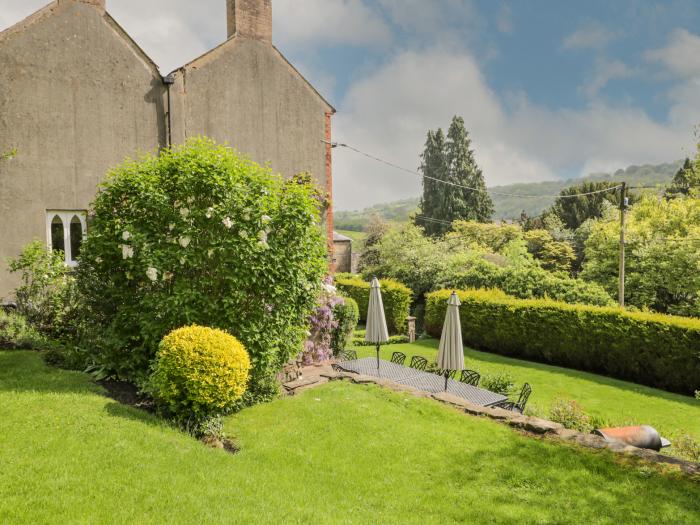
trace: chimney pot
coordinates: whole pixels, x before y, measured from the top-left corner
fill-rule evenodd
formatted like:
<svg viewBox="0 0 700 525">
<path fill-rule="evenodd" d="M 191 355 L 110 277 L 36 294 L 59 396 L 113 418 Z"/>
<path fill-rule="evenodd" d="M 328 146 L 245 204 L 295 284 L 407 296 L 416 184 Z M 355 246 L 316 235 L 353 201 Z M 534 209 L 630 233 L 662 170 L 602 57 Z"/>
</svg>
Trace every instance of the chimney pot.
<svg viewBox="0 0 700 525">
<path fill-rule="evenodd" d="M 227 16 L 228 38 L 237 36 L 255 39 L 272 43 L 272 0 L 227 0 Z"/>
</svg>

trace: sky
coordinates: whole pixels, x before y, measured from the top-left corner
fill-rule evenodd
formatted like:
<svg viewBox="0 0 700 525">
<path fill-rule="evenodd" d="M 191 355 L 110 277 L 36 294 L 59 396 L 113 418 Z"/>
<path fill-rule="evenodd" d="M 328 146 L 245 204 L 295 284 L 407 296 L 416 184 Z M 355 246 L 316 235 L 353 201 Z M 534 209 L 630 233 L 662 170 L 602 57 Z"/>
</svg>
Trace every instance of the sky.
<svg viewBox="0 0 700 525">
<path fill-rule="evenodd" d="M 634 164 L 670 162 L 694 154 L 695 126 L 700 123 L 700 3 L 696 0 L 629 0 L 573 2 L 546 0 L 273 0 L 273 42 L 338 111 L 333 120 L 333 139 L 409 169 L 417 170 L 427 130 L 448 127 L 453 114 L 463 116 L 488 186 L 580 176 L 593 172 L 608 172 Z M 107 0 L 108 11 L 155 61 L 164 75 L 226 39 L 225 0 Z M 420 195 L 420 177 L 383 165 L 344 148 L 335 148 L 333 157 L 335 209 L 357 209 L 383 202 Z M 4 29 L 46 4 L 46 0 L 0 0 L 0 29 Z"/>
</svg>

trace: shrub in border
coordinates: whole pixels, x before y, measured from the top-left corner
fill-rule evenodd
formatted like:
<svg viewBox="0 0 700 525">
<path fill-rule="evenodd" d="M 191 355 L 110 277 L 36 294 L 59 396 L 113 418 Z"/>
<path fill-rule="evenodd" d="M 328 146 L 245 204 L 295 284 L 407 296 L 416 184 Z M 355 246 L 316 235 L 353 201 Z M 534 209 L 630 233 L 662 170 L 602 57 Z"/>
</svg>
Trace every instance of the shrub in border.
<svg viewBox="0 0 700 525">
<path fill-rule="evenodd" d="M 233 336 L 221 330 L 193 325 L 174 330 L 165 336 L 161 342 L 154 361 L 150 384 L 154 398 L 176 419 L 182 421 L 192 420 L 199 421 L 208 417 L 220 415 L 231 409 L 242 396 L 246 389 L 250 367 L 250 360 L 244 346 Z"/>
<path fill-rule="evenodd" d="M 409 314 L 412 295 L 412 290 L 402 283 L 393 279 L 380 279 L 382 297 L 388 329 L 390 333 L 397 334 L 403 333 L 406 327 L 406 318 Z M 358 278 L 347 279 L 338 277 L 335 281 L 336 288 L 343 294 L 355 300 L 358 304 L 360 320 L 365 321 L 369 302 L 370 283 Z"/>
<path fill-rule="evenodd" d="M 460 314 L 464 342 L 474 347 L 501 354 L 593 372 L 685 394 L 692 394 L 700 384 L 700 320 L 642 312 L 629 312 L 618 308 L 568 304 L 544 299 L 516 299 L 496 290 L 465 290 L 457 292 L 461 301 Z M 441 290 L 426 295 L 426 331 L 436 337 L 440 336 L 450 290 Z"/>
<path fill-rule="evenodd" d="M 338 355 L 341 351 L 345 349 L 350 338 L 357 325 L 359 318 L 359 309 L 356 301 L 349 297 L 342 297 L 342 302 L 338 302 L 333 308 L 333 315 L 337 322 L 337 326 L 332 330 L 331 345 L 333 355 Z"/>
</svg>

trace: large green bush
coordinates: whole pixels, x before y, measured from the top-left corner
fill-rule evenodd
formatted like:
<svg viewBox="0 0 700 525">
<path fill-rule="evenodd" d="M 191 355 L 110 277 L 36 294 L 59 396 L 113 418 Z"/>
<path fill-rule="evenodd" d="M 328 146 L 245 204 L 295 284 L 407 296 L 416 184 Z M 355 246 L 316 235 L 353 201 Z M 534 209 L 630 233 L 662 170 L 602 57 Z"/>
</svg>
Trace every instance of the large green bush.
<svg viewBox="0 0 700 525">
<path fill-rule="evenodd" d="M 406 318 L 409 313 L 412 294 L 411 289 L 396 280 L 383 278 L 380 282 L 383 303 L 387 325 L 389 332 L 395 334 L 403 333 L 406 327 Z M 358 278 L 336 279 L 335 283 L 338 289 L 342 294 L 355 300 L 358 304 L 360 319 L 365 322 L 369 303 L 370 283 Z"/>
<path fill-rule="evenodd" d="M 700 320 L 648 313 L 626 311 L 619 308 L 569 304 L 539 299 L 522 300 L 510 297 L 500 291 L 471 290 L 459 291 L 461 324 L 465 343 L 475 347 L 502 354 L 603 374 L 689 395 L 700 386 Z M 425 325 L 429 334 L 438 337 L 441 331 L 450 290 L 442 290 L 427 295 Z"/>
<path fill-rule="evenodd" d="M 109 174 L 96 199 L 88 238 L 83 247 L 77 278 L 90 325 L 102 327 L 102 340 L 91 348 L 94 360 L 128 380 L 144 380 L 162 337 L 176 327 L 197 324 L 223 329 L 236 336 L 250 353 L 253 369 L 248 396 L 264 397 L 276 390 L 272 377 L 288 359 L 300 351 L 327 266 L 324 237 L 320 225 L 320 208 L 324 200 L 305 175 L 286 181 L 265 168 L 208 139 L 197 138 L 182 146 L 120 165 Z"/>
</svg>

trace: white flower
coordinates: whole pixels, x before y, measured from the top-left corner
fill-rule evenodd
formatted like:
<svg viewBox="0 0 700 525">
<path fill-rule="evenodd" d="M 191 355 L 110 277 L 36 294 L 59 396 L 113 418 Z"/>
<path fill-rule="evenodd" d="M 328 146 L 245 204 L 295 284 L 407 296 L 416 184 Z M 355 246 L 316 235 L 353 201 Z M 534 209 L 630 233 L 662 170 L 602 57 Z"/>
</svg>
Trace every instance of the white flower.
<svg viewBox="0 0 700 525">
<path fill-rule="evenodd" d="M 186 236 L 183 236 L 178 239 L 179 244 L 184 248 L 187 248 L 191 241 L 191 239 L 190 238 Z"/>
<path fill-rule="evenodd" d="M 186 199 L 186 200 L 188 204 L 192 204 L 194 201 L 195 200 L 193 196 L 191 196 Z"/>
<path fill-rule="evenodd" d="M 223 225 L 228 229 L 230 229 L 233 225 L 233 221 L 228 217 L 227 217 L 222 220 Z"/>
<path fill-rule="evenodd" d="M 213 207 L 209 207 L 206 212 L 205 214 L 206 218 L 211 218 L 213 214 L 214 210 Z"/>
<path fill-rule="evenodd" d="M 245 230 L 241 230 L 239 233 L 240 236 L 245 239 L 246 237 L 247 239 L 249 235 L 247 231 Z"/>
<path fill-rule="evenodd" d="M 127 259 L 132 258 L 134 254 L 134 248 L 128 245 L 121 245 L 123 259 Z"/>
<path fill-rule="evenodd" d="M 258 232 L 258 238 L 261 242 L 266 243 L 267 243 L 267 232 L 263 230 L 262 230 Z"/>
<path fill-rule="evenodd" d="M 174 223 L 170 223 L 168 227 L 169 231 L 172 231 L 175 227 L 176 225 Z"/>
<path fill-rule="evenodd" d="M 262 217 L 262 221 L 264 222 L 268 222 L 271 221 L 271 217 L 267 215 L 263 215 Z"/>
<path fill-rule="evenodd" d="M 214 252 L 214 250 L 213 249 L 209 249 L 207 253 L 208 257 L 211 258 L 213 256 Z"/>
<path fill-rule="evenodd" d="M 157 269 L 153 267 L 149 267 L 146 272 L 147 277 L 152 281 L 152 282 L 157 280 L 158 278 L 158 271 Z"/>
<path fill-rule="evenodd" d="M 183 265 L 184 265 L 186 261 L 184 257 L 181 257 L 179 260 L 180 264 Z"/>
<path fill-rule="evenodd" d="M 337 292 L 337 288 L 331 284 L 323 283 L 322 286 L 325 291 L 330 294 L 334 294 Z"/>
<path fill-rule="evenodd" d="M 174 275 L 172 272 L 164 272 L 162 278 L 164 281 L 168 281 L 172 279 Z"/>
<path fill-rule="evenodd" d="M 244 221 L 249 221 L 250 219 L 250 214 L 247 212 L 243 214 L 243 217 Z"/>
<path fill-rule="evenodd" d="M 102 258 L 98 256 L 98 257 L 95 258 L 95 262 L 98 264 L 102 263 Z"/>
<path fill-rule="evenodd" d="M 122 238 L 124 241 L 128 241 L 131 237 L 131 235 L 129 231 L 124 231 L 122 234 Z"/>
<path fill-rule="evenodd" d="M 258 240 L 258 244 L 261 248 L 265 249 L 268 249 L 269 247 L 269 246 L 266 241 L 261 241 L 263 240 L 259 241 Z"/>
<path fill-rule="evenodd" d="M 190 211 L 188 208 L 182 207 L 184 208 L 180 208 L 180 214 L 183 218 L 187 218 L 190 213 Z"/>
<path fill-rule="evenodd" d="M 174 203 L 174 207 L 177 208 L 179 208 L 181 205 L 179 200 L 176 200 Z"/>
</svg>

